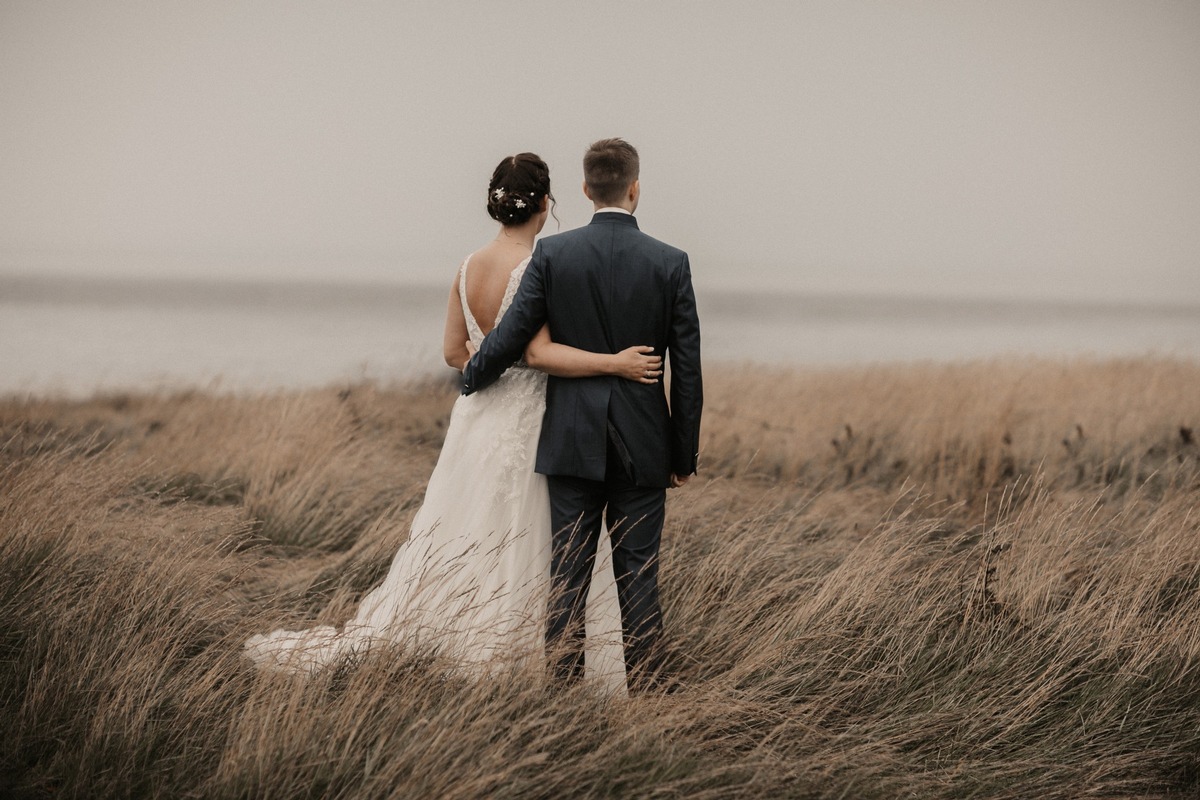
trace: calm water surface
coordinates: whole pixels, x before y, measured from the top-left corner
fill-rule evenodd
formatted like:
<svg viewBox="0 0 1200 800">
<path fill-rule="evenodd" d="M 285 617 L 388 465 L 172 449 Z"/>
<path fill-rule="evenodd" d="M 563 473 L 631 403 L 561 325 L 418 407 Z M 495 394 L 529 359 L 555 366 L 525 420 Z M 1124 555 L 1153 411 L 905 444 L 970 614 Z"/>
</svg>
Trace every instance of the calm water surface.
<svg viewBox="0 0 1200 800">
<path fill-rule="evenodd" d="M 0 393 L 56 393 L 82 396 L 94 391 L 194 386 L 232 390 L 306 387 L 367 379 L 391 382 L 422 375 L 450 374 L 439 358 L 447 293 L 443 288 L 384 285 L 258 284 L 0 277 Z M 821 297 L 703 291 L 698 290 L 706 365 L 745 361 L 798 366 L 929 360 L 944 361 L 1008 355 L 1109 357 L 1160 354 L 1200 360 L 1200 306 L 1137 306 L 931 300 L 873 297 Z"/>
</svg>

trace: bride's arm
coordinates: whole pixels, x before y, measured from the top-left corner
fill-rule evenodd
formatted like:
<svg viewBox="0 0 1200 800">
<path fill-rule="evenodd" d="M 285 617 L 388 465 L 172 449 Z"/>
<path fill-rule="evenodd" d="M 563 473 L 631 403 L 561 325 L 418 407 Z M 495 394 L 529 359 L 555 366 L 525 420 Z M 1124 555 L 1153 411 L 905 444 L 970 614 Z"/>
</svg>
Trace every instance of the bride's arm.
<svg viewBox="0 0 1200 800">
<path fill-rule="evenodd" d="M 456 273 L 450 292 L 446 318 L 443 347 L 443 353 L 446 364 L 461 372 L 470 356 L 467 347 L 467 342 L 469 335 L 464 314 L 459 296 L 459 288 L 461 271 Z"/>
<path fill-rule="evenodd" d="M 558 377 L 573 378 L 612 375 L 646 384 L 656 384 L 662 373 L 662 358 L 653 354 L 653 348 L 648 346 L 634 346 L 615 354 L 595 353 L 553 342 L 547 326 L 543 326 L 527 347 L 525 353 L 526 361 L 531 367 Z"/>
</svg>

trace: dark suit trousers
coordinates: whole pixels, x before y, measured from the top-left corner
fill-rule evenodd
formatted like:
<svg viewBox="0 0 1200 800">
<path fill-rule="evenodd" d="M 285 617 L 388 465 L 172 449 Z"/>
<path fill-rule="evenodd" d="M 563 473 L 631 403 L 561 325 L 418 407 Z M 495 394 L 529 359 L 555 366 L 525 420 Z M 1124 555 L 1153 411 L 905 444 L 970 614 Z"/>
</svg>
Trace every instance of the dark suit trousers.
<svg viewBox="0 0 1200 800">
<path fill-rule="evenodd" d="M 662 625 L 658 588 L 658 558 L 665 507 L 665 489 L 636 486 L 610 438 L 604 482 L 564 476 L 548 476 L 552 529 L 552 588 L 546 640 L 555 658 L 555 675 L 566 681 L 582 678 L 584 663 L 584 611 L 600 534 L 602 518 L 606 519 L 612 544 L 613 562 L 623 626 L 625 659 L 631 687 L 653 680 L 657 671 Z"/>
</svg>

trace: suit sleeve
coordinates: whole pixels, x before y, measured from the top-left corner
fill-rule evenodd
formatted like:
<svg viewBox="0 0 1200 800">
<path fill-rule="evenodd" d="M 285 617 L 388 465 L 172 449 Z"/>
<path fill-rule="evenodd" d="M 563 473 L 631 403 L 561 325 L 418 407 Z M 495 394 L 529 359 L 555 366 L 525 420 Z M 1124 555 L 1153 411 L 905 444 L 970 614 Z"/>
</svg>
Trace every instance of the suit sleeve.
<svg viewBox="0 0 1200 800">
<path fill-rule="evenodd" d="M 677 475 L 684 476 L 696 473 L 698 456 L 700 423 L 703 401 L 699 322 L 688 259 L 685 254 L 677 278 L 668 345 L 671 372 L 670 405 L 672 434 L 671 447 L 671 470 Z"/>
<path fill-rule="evenodd" d="M 547 319 L 543 253 L 539 243 L 527 267 L 513 301 L 498 325 L 484 338 L 477 353 L 466 364 L 463 371 L 462 394 L 467 395 L 491 385 L 514 363 L 523 355 L 525 348 Z"/>
</svg>

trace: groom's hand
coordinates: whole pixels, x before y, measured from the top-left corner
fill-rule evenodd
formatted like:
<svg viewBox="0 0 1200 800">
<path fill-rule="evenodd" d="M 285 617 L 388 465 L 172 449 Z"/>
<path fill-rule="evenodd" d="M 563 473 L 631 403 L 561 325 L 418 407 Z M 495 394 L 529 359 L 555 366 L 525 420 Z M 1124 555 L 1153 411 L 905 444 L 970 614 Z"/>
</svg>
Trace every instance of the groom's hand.
<svg viewBox="0 0 1200 800">
<path fill-rule="evenodd" d="M 690 479 L 691 475 L 686 475 L 682 476 L 672 473 L 670 477 L 670 488 L 679 488 L 685 485 Z"/>
</svg>

